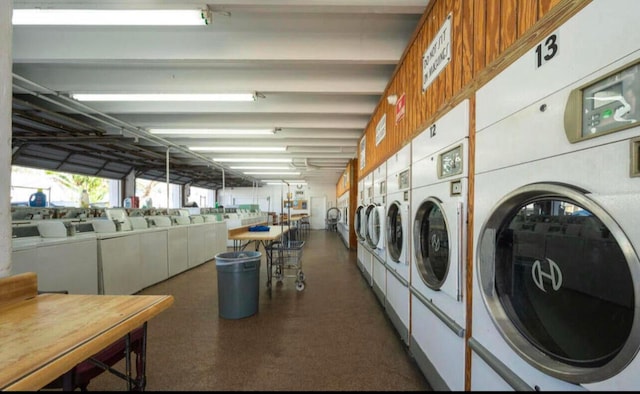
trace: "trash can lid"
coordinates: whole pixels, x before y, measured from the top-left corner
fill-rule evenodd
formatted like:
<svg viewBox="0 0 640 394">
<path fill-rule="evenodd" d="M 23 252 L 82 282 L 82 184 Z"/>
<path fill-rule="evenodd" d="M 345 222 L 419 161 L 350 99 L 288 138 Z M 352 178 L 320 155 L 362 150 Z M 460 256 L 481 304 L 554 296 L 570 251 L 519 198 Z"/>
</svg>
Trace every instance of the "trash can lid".
<svg viewBox="0 0 640 394">
<path fill-rule="evenodd" d="M 261 258 L 262 253 L 258 251 L 235 251 L 233 252 L 225 252 L 219 253 L 215 255 L 216 265 L 224 265 L 254 261 Z"/>
</svg>

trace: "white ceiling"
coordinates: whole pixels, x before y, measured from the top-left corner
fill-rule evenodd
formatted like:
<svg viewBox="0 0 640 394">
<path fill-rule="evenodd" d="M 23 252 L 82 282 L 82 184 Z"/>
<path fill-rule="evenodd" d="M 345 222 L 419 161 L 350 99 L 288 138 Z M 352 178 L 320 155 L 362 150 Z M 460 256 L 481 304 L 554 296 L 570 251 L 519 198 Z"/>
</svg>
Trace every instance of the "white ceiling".
<svg viewBox="0 0 640 394">
<path fill-rule="evenodd" d="M 182 27 L 132 26 L 13 26 L 13 45 L 14 102 L 17 93 L 23 93 L 24 79 L 37 83 L 29 86 L 30 92 L 69 93 L 165 93 L 257 92 L 260 98 L 249 103 L 120 102 L 86 103 L 90 107 L 116 121 L 101 125 L 103 138 L 122 138 L 128 145 L 165 153 L 164 141 L 174 147 L 169 153 L 186 165 L 211 167 L 210 158 L 238 155 L 205 153 L 193 155 L 184 147 L 201 145 L 286 146 L 288 152 L 253 155 L 294 158 L 291 166 L 300 169 L 301 176 L 269 175 L 270 179 L 303 179 L 309 182 L 337 183 L 350 159 L 357 158 L 357 144 L 429 1 L 425 0 L 244 0 L 206 1 L 180 0 L 47 0 L 14 0 L 14 8 L 98 8 L 113 9 L 136 8 L 209 8 L 214 12 L 211 25 Z M 255 137 L 188 138 L 176 136 L 145 139 L 147 128 L 276 128 L 275 136 Z M 225 168 L 225 176 L 251 182 L 264 177 L 243 176 L 242 171 Z M 30 161 L 29 156 L 19 157 L 21 150 L 14 146 L 14 162 L 37 166 L 37 160 Z M 78 117 L 71 109 L 58 107 L 55 111 Z M 14 137 L 18 142 L 21 130 L 14 121 Z M 164 169 L 158 159 L 154 173 L 161 174 Z M 203 183 L 195 179 L 182 178 L 183 182 Z M 27 144 L 37 145 L 38 138 L 31 138 Z M 51 109 L 50 102 L 38 104 Z M 90 116 L 86 123 L 97 124 Z"/>
</svg>

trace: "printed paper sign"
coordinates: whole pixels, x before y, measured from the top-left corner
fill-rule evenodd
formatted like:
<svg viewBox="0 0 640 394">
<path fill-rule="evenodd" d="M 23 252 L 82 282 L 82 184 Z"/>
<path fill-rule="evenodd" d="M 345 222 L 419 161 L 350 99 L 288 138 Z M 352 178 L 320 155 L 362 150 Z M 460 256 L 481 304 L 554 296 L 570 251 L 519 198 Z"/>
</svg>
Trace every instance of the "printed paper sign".
<svg viewBox="0 0 640 394">
<path fill-rule="evenodd" d="M 449 14 L 444 23 L 423 55 L 423 83 L 422 90 L 424 94 L 428 87 L 451 60 L 451 24 L 452 14 Z"/>
</svg>

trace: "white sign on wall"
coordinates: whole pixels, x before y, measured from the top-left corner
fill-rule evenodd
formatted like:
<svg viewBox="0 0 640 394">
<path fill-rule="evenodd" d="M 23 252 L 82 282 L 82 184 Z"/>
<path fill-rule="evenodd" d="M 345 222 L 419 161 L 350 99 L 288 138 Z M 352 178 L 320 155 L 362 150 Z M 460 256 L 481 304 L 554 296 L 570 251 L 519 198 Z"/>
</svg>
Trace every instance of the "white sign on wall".
<svg viewBox="0 0 640 394">
<path fill-rule="evenodd" d="M 425 52 L 423 56 L 423 82 L 422 91 L 425 92 L 430 85 L 451 60 L 451 23 L 452 15 L 450 12 L 445 21 Z"/>
<path fill-rule="evenodd" d="M 360 142 L 359 151 L 360 149 L 360 160 L 359 164 L 360 169 L 363 169 L 365 166 L 365 162 L 366 142 L 366 137 L 363 137 L 361 141 Z"/>
<path fill-rule="evenodd" d="M 376 146 L 385 138 L 386 132 L 386 114 L 383 114 L 383 115 L 379 121 L 376 126 Z"/>
</svg>

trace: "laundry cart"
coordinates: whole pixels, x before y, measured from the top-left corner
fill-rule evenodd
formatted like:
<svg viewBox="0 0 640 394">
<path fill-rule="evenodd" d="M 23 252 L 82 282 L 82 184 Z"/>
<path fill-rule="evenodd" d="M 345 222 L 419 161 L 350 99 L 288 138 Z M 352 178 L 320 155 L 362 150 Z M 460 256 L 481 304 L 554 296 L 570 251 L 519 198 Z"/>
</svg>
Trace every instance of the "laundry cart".
<svg viewBox="0 0 640 394">
<path fill-rule="evenodd" d="M 267 271 L 268 277 L 267 284 L 267 288 L 271 289 L 272 282 L 272 278 L 275 277 L 276 281 L 281 283 L 286 277 L 295 278 L 296 290 L 301 291 L 305 289 L 305 276 L 302 270 L 302 258 L 303 248 L 305 241 L 301 241 L 289 239 L 281 241 L 275 241 L 268 245 L 266 249 L 267 261 Z"/>
</svg>

